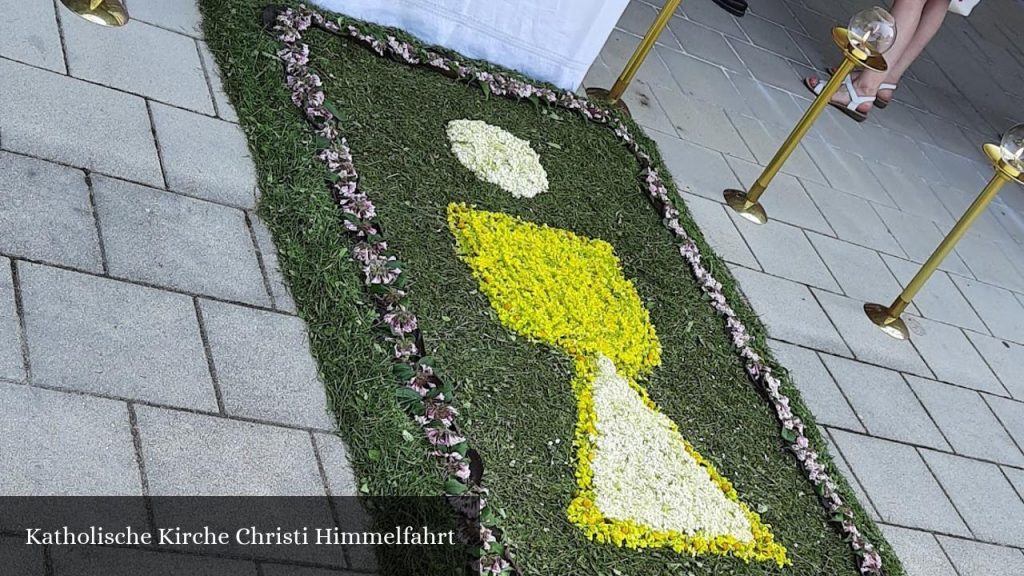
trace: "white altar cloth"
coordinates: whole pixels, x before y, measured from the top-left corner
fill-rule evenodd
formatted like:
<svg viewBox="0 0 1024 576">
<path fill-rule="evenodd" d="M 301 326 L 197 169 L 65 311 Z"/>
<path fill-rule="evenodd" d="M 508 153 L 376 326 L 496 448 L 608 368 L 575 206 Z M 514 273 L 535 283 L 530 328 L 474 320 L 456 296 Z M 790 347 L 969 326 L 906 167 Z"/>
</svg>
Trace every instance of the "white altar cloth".
<svg viewBox="0 0 1024 576">
<path fill-rule="evenodd" d="M 457 51 L 469 57 L 487 60 L 519 71 L 531 77 L 571 90 L 578 88 L 625 8 L 629 0 L 311 0 L 321 7 L 356 18 L 402 29 L 430 44 L 440 45 Z"/>
</svg>

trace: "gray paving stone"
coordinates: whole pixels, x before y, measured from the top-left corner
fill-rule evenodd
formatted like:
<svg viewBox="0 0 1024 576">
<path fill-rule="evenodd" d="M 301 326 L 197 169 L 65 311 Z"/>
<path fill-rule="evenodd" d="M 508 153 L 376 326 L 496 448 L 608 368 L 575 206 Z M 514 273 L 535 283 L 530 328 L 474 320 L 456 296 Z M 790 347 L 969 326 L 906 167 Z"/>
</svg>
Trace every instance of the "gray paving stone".
<svg viewBox="0 0 1024 576">
<path fill-rule="evenodd" d="M 140 22 L 120 28 L 101 27 L 62 10 L 61 21 L 70 74 L 74 76 L 207 114 L 214 114 L 212 101 L 203 71 L 195 41 L 191 38 Z"/>
<path fill-rule="evenodd" d="M 910 70 L 914 78 L 927 85 L 953 92 L 955 88 L 940 66 L 931 60 L 926 58 L 919 58 L 910 66 Z"/>
<path fill-rule="evenodd" d="M 746 269 L 734 269 L 733 274 L 740 283 L 743 292 L 767 326 L 770 334 L 773 338 L 836 354 L 849 355 L 849 350 L 807 287 L 791 281 Z M 785 303 L 784 307 L 778 304 Z"/>
<path fill-rule="evenodd" d="M 281 270 L 278 255 L 278 251 L 273 241 L 271 232 L 257 215 L 250 213 L 249 219 L 257 245 L 262 257 L 264 266 L 270 286 L 275 308 L 279 310 L 293 314 L 297 311 L 286 281 Z"/>
<path fill-rule="evenodd" d="M 27 157 L 0 152 L 0 172 L 6 176 L 0 185 L 0 250 L 7 254 L 56 263 L 96 272 L 103 271 L 96 229 L 89 198 L 89 191 L 82 171 Z"/>
<path fill-rule="evenodd" d="M 248 208 L 255 206 L 256 177 L 244 134 L 237 125 L 166 106 L 152 104 L 153 119 L 170 189 L 212 201 Z"/>
<path fill-rule="evenodd" d="M 793 91 L 797 87 L 804 88 L 797 82 L 797 77 L 788 60 L 774 53 L 744 41 L 729 37 L 729 42 L 753 77 L 761 81 L 787 91 Z"/>
<path fill-rule="evenodd" d="M 0 393 L 4 408 L 0 413 L 0 436 L 4 443 L 4 449 L 0 454 L 0 494 L 11 496 L 142 496 L 141 482 L 133 444 L 126 405 L 122 402 L 40 389 L 18 384 L 0 383 Z"/>
<path fill-rule="evenodd" d="M 674 136 L 654 131 L 648 131 L 648 135 L 656 141 L 664 161 L 680 190 L 691 192 L 718 202 L 722 201 L 722 191 L 727 188 L 739 188 L 740 184 L 729 168 L 723 156 L 718 152 L 689 143 Z"/>
<path fill-rule="evenodd" d="M 230 300 L 266 306 L 270 304 L 255 248 L 243 212 L 237 209 L 112 179 L 98 177 L 93 180 L 97 214 L 101 226 L 109 269 L 112 275 Z"/>
<path fill-rule="evenodd" d="M 975 167 L 975 162 L 960 155 L 926 143 L 921 143 L 920 147 L 931 161 L 936 170 L 935 176 L 937 181 L 945 182 L 949 186 L 965 191 L 969 191 L 975 194 L 982 189 L 986 182 L 986 178 L 982 177 Z"/>
<path fill-rule="evenodd" d="M 1019 495 L 1024 495 L 1024 470 L 1003 466 L 1001 468 L 1016 490 Z"/>
<path fill-rule="evenodd" d="M 969 536 L 969 532 L 916 450 L 911 446 L 837 430 L 832 430 L 833 438 L 847 462 L 856 473 L 862 485 L 884 521 L 906 526 L 960 535 Z"/>
<path fill-rule="evenodd" d="M 186 34 L 198 37 L 202 35 L 200 24 L 201 17 L 196 0 L 131 0 L 131 16 L 137 20 Z"/>
<path fill-rule="evenodd" d="M 954 222 L 959 220 L 976 198 L 978 190 L 965 190 L 948 186 L 940 182 L 934 182 L 930 184 L 935 195 L 950 214 L 951 218 L 948 224 L 939 223 L 940 231 L 945 235 L 952 227 Z M 1000 240 L 1004 238 L 1005 230 L 1001 227 L 993 209 L 989 209 L 980 213 L 963 240 L 978 237 L 990 240 Z"/>
<path fill-rule="evenodd" d="M 794 29 L 790 31 L 794 42 L 801 50 L 814 67 L 822 71 L 827 67 L 834 65 L 829 63 L 834 57 L 834 43 L 820 38 L 816 39 L 798 30 Z M 794 28 L 802 28 L 798 22 L 794 20 Z M 802 7 L 796 9 L 802 11 Z"/>
<path fill-rule="evenodd" d="M 660 130 L 674 132 L 671 128 L 671 122 L 655 96 L 652 83 L 638 74 L 634 80 L 627 89 L 622 98 L 633 115 L 634 120 L 643 128 L 649 132 Z M 605 86 L 610 85 L 614 82 L 615 74 L 609 69 L 609 81 L 601 84 Z"/>
<path fill-rule="evenodd" d="M 737 229 L 733 221 L 726 212 L 727 208 L 722 204 L 690 194 L 681 195 L 687 208 L 716 253 L 726 260 L 753 269 L 760 269 L 759 265 Z"/>
<path fill-rule="evenodd" d="M 332 434 L 314 433 L 313 435 L 317 450 L 322 461 L 330 494 L 335 497 L 358 496 L 358 486 L 349 459 L 345 445 L 339 437 Z"/>
<path fill-rule="evenodd" d="M 1001 339 L 968 331 L 966 334 L 988 365 L 1001 381 L 1006 391 L 995 390 L 992 392 L 998 395 L 1006 395 L 1007 393 L 1017 399 L 1024 400 L 1024 380 L 1020 376 L 1020 367 L 1024 365 L 1024 347 Z"/>
<path fill-rule="evenodd" d="M 927 142 L 931 141 L 928 132 L 917 117 L 919 111 L 909 106 L 894 106 L 888 109 L 882 114 L 873 114 L 869 115 L 869 120 L 879 124 L 899 131 L 912 138 Z"/>
<path fill-rule="evenodd" d="M 822 141 L 846 154 L 859 155 L 865 139 L 861 125 L 853 126 L 848 117 L 841 114 L 822 114 L 810 128 L 807 138 L 815 138 Z M 810 91 L 791 95 L 799 106 L 801 114 L 809 108 L 812 102 Z M 796 119 L 786 127 L 790 128 L 796 124 Z M 830 57 L 827 66 L 835 65 Z M 823 73 L 813 74 L 821 78 Z"/>
<path fill-rule="evenodd" d="M 0 558 L 4 559 L 4 572 L 10 576 L 41 576 L 46 574 L 44 552 L 43 548 L 38 546 L 34 547 L 27 546 L 21 537 L 1 537 L 0 542 Z"/>
<path fill-rule="evenodd" d="M 24 363 L 22 355 L 21 340 L 22 336 L 18 321 L 15 298 L 15 291 L 11 271 L 11 263 L 9 259 L 0 256 L 0 378 L 23 382 L 25 378 Z"/>
<path fill-rule="evenodd" d="M 19 263 L 26 332 L 33 381 L 46 385 L 190 408 L 216 410 L 216 400 L 203 349 L 194 307 L 189 297 L 144 287 L 34 264 Z"/>
<path fill-rule="evenodd" d="M 614 30 L 609 37 L 601 51 L 600 56 L 601 61 L 609 68 L 609 77 L 602 85 L 610 87 L 638 46 L 640 41 L 640 37 L 618 30 Z M 669 73 L 664 63 L 652 54 L 642 62 L 635 79 L 645 84 L 660 86 L 675 86 L 675 81 Z M 655 52 L 666 51 L 678 53 L 674 48 L 670 49 L 665 46 L 672 43 L 667 40 L 665 44 L 659 44 Z"/>
<path fill-rule="evenodd" d="M 1024 444 L 1024 403 L 1018 401 L 991 395 L 983 395 L 985 401 L 999 419 L 999 420 L 1019 447 Z M 1001 436 L 1000 431 L 997 431 L 997 436 Z M 1006 462 L 1009 464 L 1016 464 L 1013 462 Z"/>
<path fill-rule="evenodd" d="M 656 56 L 645 60 L 622 97 L 623 102 L 628 106 L 635 121 L 643 127 L 650 130 L 662 130 L 674 133 L 670 128 L 671 123 L 655 97 L 652 86 L 674 86 L 675 83 L 664 64 Z M 601 62 L 596 62 L 588 72 L 585 85 L 594 86 L 609 87 L 613 85 L 625 61 L 640 42 L 637 37 L 615 30 L 609 38 L 601 54 Z"/>
<path fill-rule="evenodd" d="M 893 207 L 897 205 L 867 167 L 865 162 L 857 156 L 834 147 L 821 139 L 812 137 L 803 140 L 803 147 L 826 178 L 833 189 L 849 193 L 877 204 Z"/>
<path fill-rule="evenodd" d="M 322 496 L 324 492 L 309 434 L 304 431 L 144 406 L 137 406 L 138 427 L 151 496 L 267 496 Z"/>
<path fill-rule="evenodd" d="M 896 372 L 842 358 L 825 355 L 823 360 L 870 434 L 898 441 L 949 450 L 949 445 L 905 381 L 902 375 Z"/>
<path fill-rule="evenodd" d="M 928 376 L 932 375 L 910 342 L 897 340 L 886 335 L 873 324 L 863 312 L 863 302 L 819 290 L 812 290 L 823 308 L 858 360 L 897 370 Z"/>
<path fill-rule="evenodd" d="M 1024 207 L 1018 207 L 1017 204 L 1024 202 L 1024 193 L 1015 193 L 1003 197 L 1004 207 L 994 206 L 994 210 L 996 218 L 1013 240 L 1019 244 L 1024 244 Z"/>
<path fill-rule="evenodd" d="M 927 260 L 942 241 L 943 235 L 933 221 L 925 217 L 893 209 L 875 204 L 874 208 L 885 224 L 890 233 L 895 237 L 900 246 L 907 255 L 911 261 L 921 264 Z M 940 265 L 939 269 L 969 277 L 973 276 L 955 251 L 948 255 Z"/>
<path fill-rule="evenodd" d="M 1016 546 L 1024 545 L 1024 504 L 997 465 L 938 452 L 922 450 L 924 458 L 975 536 L 986 541 Z"/>
<path fill-rule="evenodd" d="M 887 540 L 899 557 L 902 565 L 907 576 L 958 576 L 932 533 L 891 526 L 883 524 L 879 526 Z"/>
<path fill-rule="evenodd" d="M 749 109 L 744 98 L 731 83 L 722 68 L 670 49 L 656 48 L 654 50 L 664 63 L 684 94 L 693 96 L 706 102 L 718 104 L 730 112 L 737 111 L 745 112 Z"/>
<path fill-rule="evenodd" d="M 754 46 L 765 49 L 791 60 L 799 62 L 807 62 L 803 53 L 783 26 L 751 14 L 751 17 L 741 18 L 738 22 L 751 41 Z M 778 2 L 780 10 L 785 10 L 784 5 Z"/>
<path fill-rule="evenodd" d="M 868 140 L 872 145 L 863 147 L 859 150 L 864 158 L 901 168 L 911 174 L 925 176 L 929 184 L 939 179 L 935 174 L 935 167 L 932 160 L 924 153 L 919 145 L 918 141 L 894 130 L 880 127 L 871 131 Z"/>
<path fill-rule="evenodd" d="M 828 235 L 834 235 L 833 231 L 798 179 L 788 174 L 780 173 L 775 176 L 762 201 L 771 219 L 791 224 Z M 734 158 L 727 158 L 727 161 L 743 185 L 743 190 L 748 190 L 764 170 L 762 166 Z"/>
<path fill-rule="evenodd" d="M 840 290 L 839 286 L 817 254 L 802 229 L 780 222 L 770 220 L 764 225 L 754 225 L 730 210 L 730 214 L 751 249 L 767 273 L 835 292 Z"/>
<path fill-rule="evenodd" d="M 328 417 L 324 387 L 318 379 L 318 369 L 310 353 L 305 324 L 300 318 L 207 300 L 200 300 L 206 334 L 227 414 L 306 427 L 326 429 L 333 428 L 332 418 Z"/>
<path fill-rule="evenodd" d="M 98 547 L 88 547 L 54 547 L 52 555 L 53 573 L 63 576 L 132 576 L 143 574 L 150 576 L 257 576 L 255 563 L 209 556 L 194 556 L 180 553 Z"/>
<path fill-rule="evenodd" d="M 770 123 L 783 128 L 790 128 L 797 122 L 804 112 L 804 106 L 800 103 L 788 92 L 761 82 L 747 75 L 746 70 L 727 74 L 735 87 L 746 99 L 751 114 L 755 114 L 761 121 Z"/>
<path fill-rule="evenodd" d="M 909 375 L 908 380 L 915 392 L 952 445 L 954 451 L 963 455 L 1019 466 L 1024 465 L 1024 456 L 997 420 L 993 412 L 977 392 L 942 383 Z"/>
<path fill-rule="evenodd" d="M 770 2 L 755 6 L 751 5 L 748 10 L 749 13 L 771 21 L 783 26 L 794 26 L 801 31 L 802 27 L 795 21 L 792 13 L 784 2 Z M 740 23 L 746 24 L 741 18 Z"/>
<path fill-rule="evenodd" d="M 898 294 L 901 288 L 877 252 L 827 236 L 809 232 L 807 236 L 824 262 L 838 282 L 844 293 L 851 298 L 866 300 L 874 300 Z"/>
<path fill-rule="evenodd" d="M 1018 292 L 1024 292 L 1024 278 L 1004 252 L 1006 248 L 1005 244 L 976 236 L 967 235 L 957 244 L 956 251 L 961 256 L 976 278 L 987 283 Z M 1018 252 L 1021 248 L 1015 244 L 1010 248 Z"/>
<path fill-rule="evenodd" d="M 858 500 L 870 518 L 876 522 L 881 520 L 870 499 L 846 461 L 825 428 L 819 426 L 819 431 L 825 439 L 827 444 L 829 453 L 835 466 L 843 476 L 854 492 Z"/>
<path fill-rule="evenodd" d="M 0 56 L 23 62 L 62 73 L 66 72 L 57 21 L 53 2 L 35 2 L 27 3 L 16 0 L 0 0 L 0 8 L 5 16 L 0 22 Z"/>
<path fill-rule="evenodd" d="M 654 92 L 676 131 L 681 138 L 735 157 L 753 160 L 753 156 L 725 113 L 720 107 L 691 98 L 684 97 L 677 89 L 663 88 L 654 88 Z"/>
<path fill-rule="evenodd" d="M 916 348 L 938 379 L 975 389 L 999 393 L 1002 389 L 998 380 L 980 355 L 974 348 L 960 328 L 918 317 L 917 323 L 921 330 L 914 332 L 912 339 Z"/>
<path fill-rule="evenodd" d="M 223 88 L 221 72 L 217 63 L 206 42 L 202 41 L 197 41 L 201 59 L 209 81 L 218 117 L 231 122 L 237 123 L 239 119 L 235 110 Z M 157 1 L 153 4 L 159 4 Z"/>
<path fill-rule="evenodd" d="M 0 74 L 5 80 L 0 86 L 0 124 L 3 128 L 3 145 L 5 149 L 50 159 L 145 183 L 162 186 L 163 181 L 147 109 L 143 99 L 61 75 L 0 59 Z"/>
<path fill-rule="evenodd" d="M 673 17 L 668 25 L 672 37 L 683 51 L 690 55 L 713 63 L 731 70 L 746 73 L 746 69 L 720 32 L 680 17 Z"/>
<path fill-rule="evenodd" d="M 1020 343 L 1024 343 L 1024 306 L 1014 296 L 1011 292 L 995 286 L 956 276 L 952 276 L 953 281 L 959 288 L 994 336 Z"/>
<path fill-rule="evenodd" d="M 739 26 L 736 18 L 712 5 L 706 5 L 702 3 L 695 3 L 686 5 L 681 4 L 678 11 L 683 13 L 689 19 L 728 35 L 740 38 L 746 38 Z"/>
<path fill-rule="evenodd" d="M 830 425 L 857 431 L 864 431 L 863 426 L 842 394 L 815 351 L 777 341 L 771 341 L 770 345 L 773 355 L 789 372 L 790 377 L 799 390 L 801 396 L 810 408 L 819 424 Z"/>
<path fill-rule="evenodd" d="M 765 165 L 772 159 L 787 135 L 789 129 L 763 123 L 756 119 L 739 114 L 730 113 L 733 124 L 755 156 L 758 164 Z M 798 147 L 781 168 L 781 172 L 816 182 L 825 182 L 824 177 L 802 147 Z"/>
<path fill-rule="evenodd" d="M 992 576 L 998 574 L 1024 574 L 1024 553 L 1017 549 L 939 535 L 937 538 L 959 572 L 960 576 Z"/>
<path fill-rule="evenodd" d="M 657 9 L 649 4 L 642 2 L 636 1 L 627 3 L 624 11 L 616 24 L 616 28 L 623 30 L 633 35 L 639 36 L 643 36 L 648 29 L 658 13 Z"/>
<path fill-rule="evenodd" d="M 976 156 L 984 141 L 977 141 L 972 137 L 967 136 L 955 123 L 949 121 L 949 119 L 940 117 L 927 112 L 914 110 L 912 113 L 920 124 L 926 131 L 935 145 L 947 151 L 970 158 Z"/>
<path fill-rule="evenodd" d="M 839 239 L 843 240 L 889 254 L 905 257 L 904 253 L 897 242 L 889 233 L 884 223 L 874 210 L 872 203 L 857 196 L 834 190 L 814 182 L 804 181 L 803 183 L 809 194 L 834 230 Z"/>
</svg>

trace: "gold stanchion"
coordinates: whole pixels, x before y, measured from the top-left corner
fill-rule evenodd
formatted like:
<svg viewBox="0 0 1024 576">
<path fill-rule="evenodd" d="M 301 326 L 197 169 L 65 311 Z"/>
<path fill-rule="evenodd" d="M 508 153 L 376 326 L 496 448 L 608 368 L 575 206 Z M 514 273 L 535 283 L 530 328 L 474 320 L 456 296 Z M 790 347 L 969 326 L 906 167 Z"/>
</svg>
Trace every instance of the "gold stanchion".
<svg viewBox="0 0 1024 576">
<path fill-rule="evenodd" d="M 1021 183 L 1021 172 L 1003 159 L 999 147 L 993 144 L 985 144 L 983 148 L 986 155 L 995 167 L 995 173 L 986 186 L 910 282 L 889 306 L 873 303 L 864 304 L 864 310 L 871 321 L 887 334 L 898 339 L 907 339 L 911 336 L 908 327 L 900 316 L 926 282 L 965 233 L 985 209 L 1004 184 L 1012 179 Z"/>
<path fill-rule="evenodd" d="M 670 20 L 681 0 L 668 0 L 660 11 L 614 84 L 610 90 L 595 87 L 585 89 L 588 96 L 606 100 L 628 113 L 628 109 L 619 100 L 638 71 L 663 30 Z"/>
<path fill-rule="evenodd" d="M 759 199 L 784 163 L 789 157 L 814 122 L 841 86 L 846 76 L 858 65 L 877 71 L 887 71 L 887 65 L 880 53 L 868 53 L 851 45 L 847 28 L 835 27 L 832 32 L 834 42 L 842 49 L 844 57 L 843 61 L 804 114 L 761 174 L 747 192 L 733 189 L 726 189 L 723 194 L 727 204 L 746 219 L 758 224 L 764 224 L 767 220 L 767 215 Z"/>
</svg>

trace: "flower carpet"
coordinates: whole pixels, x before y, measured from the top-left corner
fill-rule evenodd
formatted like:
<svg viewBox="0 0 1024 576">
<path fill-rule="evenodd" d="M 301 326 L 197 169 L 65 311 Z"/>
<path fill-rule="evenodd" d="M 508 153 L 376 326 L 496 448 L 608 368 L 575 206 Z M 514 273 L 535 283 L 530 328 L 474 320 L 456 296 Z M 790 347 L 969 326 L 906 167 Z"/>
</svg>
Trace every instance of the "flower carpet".
<svg viewBox="0 0 1024 576">
<path fill-rule="evenodd" d="M 653 146 L 635 125 L 594 103 L 374 26 L 297 6 L 264 11 L 261 3 L 239 0 L 202 0 L 207 36 L 224 72 L 260 171 L 261 212 L 274 232 L 297 305 L 307 323 L 331 401 L 365 495 L 479 495 L 482 525 L 475 569 L 486 574 L 902 574 L 898 563 L 825 454 L 821 437 L 795 391 L 765 354 L 763 331 L 683 208 Z"/>
</svg>

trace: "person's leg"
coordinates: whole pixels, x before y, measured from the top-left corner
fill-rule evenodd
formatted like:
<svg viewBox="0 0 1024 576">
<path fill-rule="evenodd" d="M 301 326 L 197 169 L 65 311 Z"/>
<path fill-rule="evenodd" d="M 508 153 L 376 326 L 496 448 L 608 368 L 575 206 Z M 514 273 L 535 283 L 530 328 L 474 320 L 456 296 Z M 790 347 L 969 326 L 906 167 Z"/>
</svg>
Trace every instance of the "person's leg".
<svg viewBox="0 0 1024 576">
<path fill-rule="evenodd" d="M 949 0 L 927 0 L 917 27 L 909 43 L 898 59 L 892 60 L 890 54 L 886 54 L 889 67 L 882 82 L 897 85 L 906 71 L 920 55 L 942 25 L 948 11 Z M 877 93 L 877 97 L 886 101 L 890 100 L 893 94 L 891 89 L 879 89 Z M 854 73 L 855 86 L 859 86 L 857 80 L 862 72 L 858 71 Z"/>
<path fill-rule="evenodd" d="M 886 60 L 892 62 L 898 62 L 911 43 L 921 20 L 925 5 L 936 0 L 894 0 L 891 13 L 896 23 L 897 31 L 897 36 L 893 45 L 885 54 Z M 877 94 L 879 85 L 886 81 L 887 73 L 867 70 L 862 70 L 853 81 L 854 88 L 860 96 L 873 96 Z M 845 89 L 841 89 L 831 100 L 835 103 L 845 105 L 851 101 L 850 96 Z M 873 103 L 867 102 L 858 107 L 858 112 L 865 113 L 871 109 Z M 807 79 L 812 87 L 823 80 L 817 78 Z M 924 48 L 924 42 L 919 50 Z"/>
<path fill-rule="evenodd" d="M 884 82 L 897 84 L 901 77 L 917 58 L 935 35 L 941 26 L 948 11 L 949 0 L 927 0 L 917 27 L 909 43 L 895 61 L 890 61 L 890 67 Z"/>
</svg>

